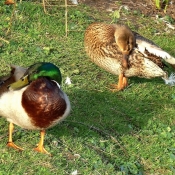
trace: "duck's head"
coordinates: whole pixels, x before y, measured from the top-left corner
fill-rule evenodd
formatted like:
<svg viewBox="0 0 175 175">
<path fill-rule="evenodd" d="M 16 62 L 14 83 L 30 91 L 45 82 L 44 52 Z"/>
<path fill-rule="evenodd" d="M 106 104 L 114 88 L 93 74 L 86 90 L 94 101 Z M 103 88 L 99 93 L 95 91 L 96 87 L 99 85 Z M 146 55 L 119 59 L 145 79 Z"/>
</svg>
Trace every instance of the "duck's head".
<svg viewBox="0 0 175 175">
<path fill-rule="evenodd" d="M 29 84 L 33 81 L 36 80 L 41 77 L 46 77 L 57 82 L 59 84 L 61 84 L 62 78 L 61 73 L 58 67 L 51 63 L 45 62 L 39 62 L 41 63 L 37 63 L 30 66 L 24 74 L 24 76 L 14 83 L 12 83 L 9 87 L 10 90 L 14 90 L 19 89 Z"/>
<path fill-rule="evenodd" d="M 123 55 L 129 55 L 129 54 L 135 46 L 136 45 L 136 41 L 135 37 L 133 33 L 130 29 L 130 28 L 124 25 L 121 26 L 117 28 L 116 29 L 114 34 L 115 40 L 115 41 L 120 49 L 122 51 Z"/>
<path fill-rule="evenodd" d="M 135 37 L 133 33 L 130 29 L 130 28 L 124 25 L 122 25 L 118 27 L 117 26 L 114 34 L 115 40 L 116 43 L 123 55 L 122 63 L 123 67 L 128 69 L 129 67 L 128 58 L 129 60 L 129 55 L 132 51 L 136 45 L 136 41 Z"/>
</svg>

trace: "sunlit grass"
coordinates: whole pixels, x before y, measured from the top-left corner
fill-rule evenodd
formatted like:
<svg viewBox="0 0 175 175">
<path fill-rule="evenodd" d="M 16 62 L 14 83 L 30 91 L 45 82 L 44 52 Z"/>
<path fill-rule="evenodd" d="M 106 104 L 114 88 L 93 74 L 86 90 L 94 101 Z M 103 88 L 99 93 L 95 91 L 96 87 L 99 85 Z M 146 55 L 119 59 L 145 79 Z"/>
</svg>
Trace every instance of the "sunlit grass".
<svg viewBox="0 0 175 175">
<path fill-rule="evenodd" d="M 101 18 L 100 12 L 91 12 L 91 9 L 81 6 L 70 8 L 69 13 L 69 27 L 78 31 L 69 32 L 67 39 L 65 36 L 64 9 L 54 10 L 58 14 L 53 16 L 44 14 L 43 9 L 40 5 L 28 2 L 23 2 L 17 6 L 16 12 L 10 34 L 6 35 L 13 7 L 9 6 L 5 6 L 0 2 L 1 7 L 0 12 L 1 17 L 0 24 L 0 36 L 9 41 L 10 45 L 0 40 L 1 75 L 6 74 L 9 70 L 9 64 L 21 65 L 26 67 L 36 62 L 43 61 L 51 62 L 60 67 L 63 77 L 62 89 L 68 94 L 72 107 L 71 115 L 63 122 L 55 127 L 48 130 L 45 140 L 45 147 L 52 155 L 52 157 L 34 152 L 33 149 L 39 141 L 39 132 L 24 130 L 15 126 L 15 132 L 13 136 L 16 144 L 24 148 L 24 152 L 18 152 L 6 147 L 8 128 L 8 123 L 4 118 L 0 118 L 0 149 L 1 153 L 0 162 L 0 174 L 69 174 L 76 170 L 79 174 L 88 175 L 96 175 L 103 174 L 107 175 L 126 174 L 175 174 L 175 144 L 174 140 L 175 132 L 175 115 L 174 111 L 175 101 L 175 97 L 174 87 L 170 87 L 165 85 L 162 79 L 157 78 L 149 80 L 137 78 L 129 78 L 130 87 L 121 92 L 112 93 L 109 89 L 109 84 L 117 83 L 117 77 L 106 72 L 90 62 L 84 51 L 83 41 L 84 35 L 84 31 L 88 24 L 94 21 L 102 21 L 107 19 L 107 17 Z M 138 30 L 175 56 L 174 48 L 175 42 L 174 38 L 169 34 L 157 36 L 152 35 L 152 30 L 148 30 L 154 25 L 149 26 L 149 19 L 142 17 L 139 23 L 143 25 Z M 71 79 L 72 85 L 68 86 L 63 83 L 68 75 Z M 172 68 L 167 71 L 171 72 Z"/>
</svg>

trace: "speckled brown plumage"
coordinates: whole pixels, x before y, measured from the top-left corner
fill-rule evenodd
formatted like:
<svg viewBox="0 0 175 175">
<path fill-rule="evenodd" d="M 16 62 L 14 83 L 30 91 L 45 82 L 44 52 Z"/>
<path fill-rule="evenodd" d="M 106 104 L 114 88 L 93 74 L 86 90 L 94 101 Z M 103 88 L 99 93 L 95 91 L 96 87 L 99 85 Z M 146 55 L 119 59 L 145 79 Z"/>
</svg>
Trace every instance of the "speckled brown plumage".
<svg viewBox="0 0 175 175">
<path fill-rule="evenodd" d="M 148 59 L 149 59 L 161 68 L 164 68 L 165 65 L 162 61 L 161 57 L 156 56 L 150 53 L 146 50 L 145 51 L 146 56 L 147 54 Z"/>
<path fill-rule="evenodd" d="M 135 32 L 133 32 L 136 39 L 136 43 L 135 47 L 131 51 L 128 58 L 129 62 L 129 69 L 125 68 L 122 64 L 123 55 L 118 45 L 115 41 L 114 34 L 114 28 L 109 25 L 104 25 L 100 23 L 94 23 L 89 25 L 85 32 L 84 42 L 85 50 L 87 54 L 93 62 L 102 68 L 111 73 L 119 76 L 119 82 L 116 89 L 120 90 L 124 89 L 128 84 L 122 82 L 127 82 L 127 77 L 137 76 L 146 78 L 161 77 L 165 79 L 167 78 L 167 72 L 163 71 L 164 63 L 162 62 L 162 58 L 151 53 L 145 49 L 142 53 L 137 47 L 140 43 L 148 45 L 154 48 L 157 52 L 162 51 L 160 48 L 151 41 Z M 175 58 L 170 57 L 164 61 L 175 62 Z M 164 52 L 166 57 L 169 53 Z"/>
<path fill-rule="evenodd" d="M 109 46 L 115 47 L 116 50 L 117 48 L 117 52 L 119 52 L 123 54 L 123 57 L 121 58 L 121 62 L 124 68 L 128 68 L 129 67 L 129 63 L 128 58 L 130 53 L 135 46 L 136 44 L 135 37 L 131 30 L 126 25 L 114 24 L 97 23 L 93 23 L 95 24 L 90 25 L 88 29 L 92 31 L 90 32 L 89 33 L 89 38 L 93 38 L 93 39 L 95 42 L 93 47 L 95 48 L 99 47 L 99 43 L 107 45 L 107 47 L 111 47 Z"/>
</svg>

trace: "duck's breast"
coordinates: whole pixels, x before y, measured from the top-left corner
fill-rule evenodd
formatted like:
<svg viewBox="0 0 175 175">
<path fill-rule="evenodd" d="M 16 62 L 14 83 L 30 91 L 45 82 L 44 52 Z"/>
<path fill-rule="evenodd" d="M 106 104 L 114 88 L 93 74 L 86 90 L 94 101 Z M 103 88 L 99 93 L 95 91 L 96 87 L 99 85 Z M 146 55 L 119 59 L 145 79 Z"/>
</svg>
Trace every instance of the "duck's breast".
<svg viewBox="0 0 175 175">
<path fill-rule="evenodd" d="M 51 127 L 55 125 L 62 120 L 67 116 L 70 110 L 70 103 L 65 93 L 60 90 L 56 83 L 46 78 L 39 78 L 31 83 L 24 92 L 22 98 L 22 105 L 24 109 L 30 118 L 33 125 L 42 129 L 50 128 Z"/>
</svg>

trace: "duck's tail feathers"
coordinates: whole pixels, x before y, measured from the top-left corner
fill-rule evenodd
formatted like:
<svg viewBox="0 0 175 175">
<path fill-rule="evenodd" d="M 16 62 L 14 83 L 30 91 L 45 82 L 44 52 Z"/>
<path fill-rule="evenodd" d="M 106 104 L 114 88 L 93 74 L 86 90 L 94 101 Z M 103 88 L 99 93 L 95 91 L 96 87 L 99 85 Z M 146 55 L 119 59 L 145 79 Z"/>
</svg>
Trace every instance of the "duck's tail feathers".
<svg viewBox="0 0 175 175">
<path fill-rule="evenodd" d="M 172 86 L 174 86 L 175 84 L 175 73 L 171 73 L 169 77 L 170 78 L 164 79 L 166 78 L 162 78 L 165 82 L 165 84 Z"/>
</svg>

